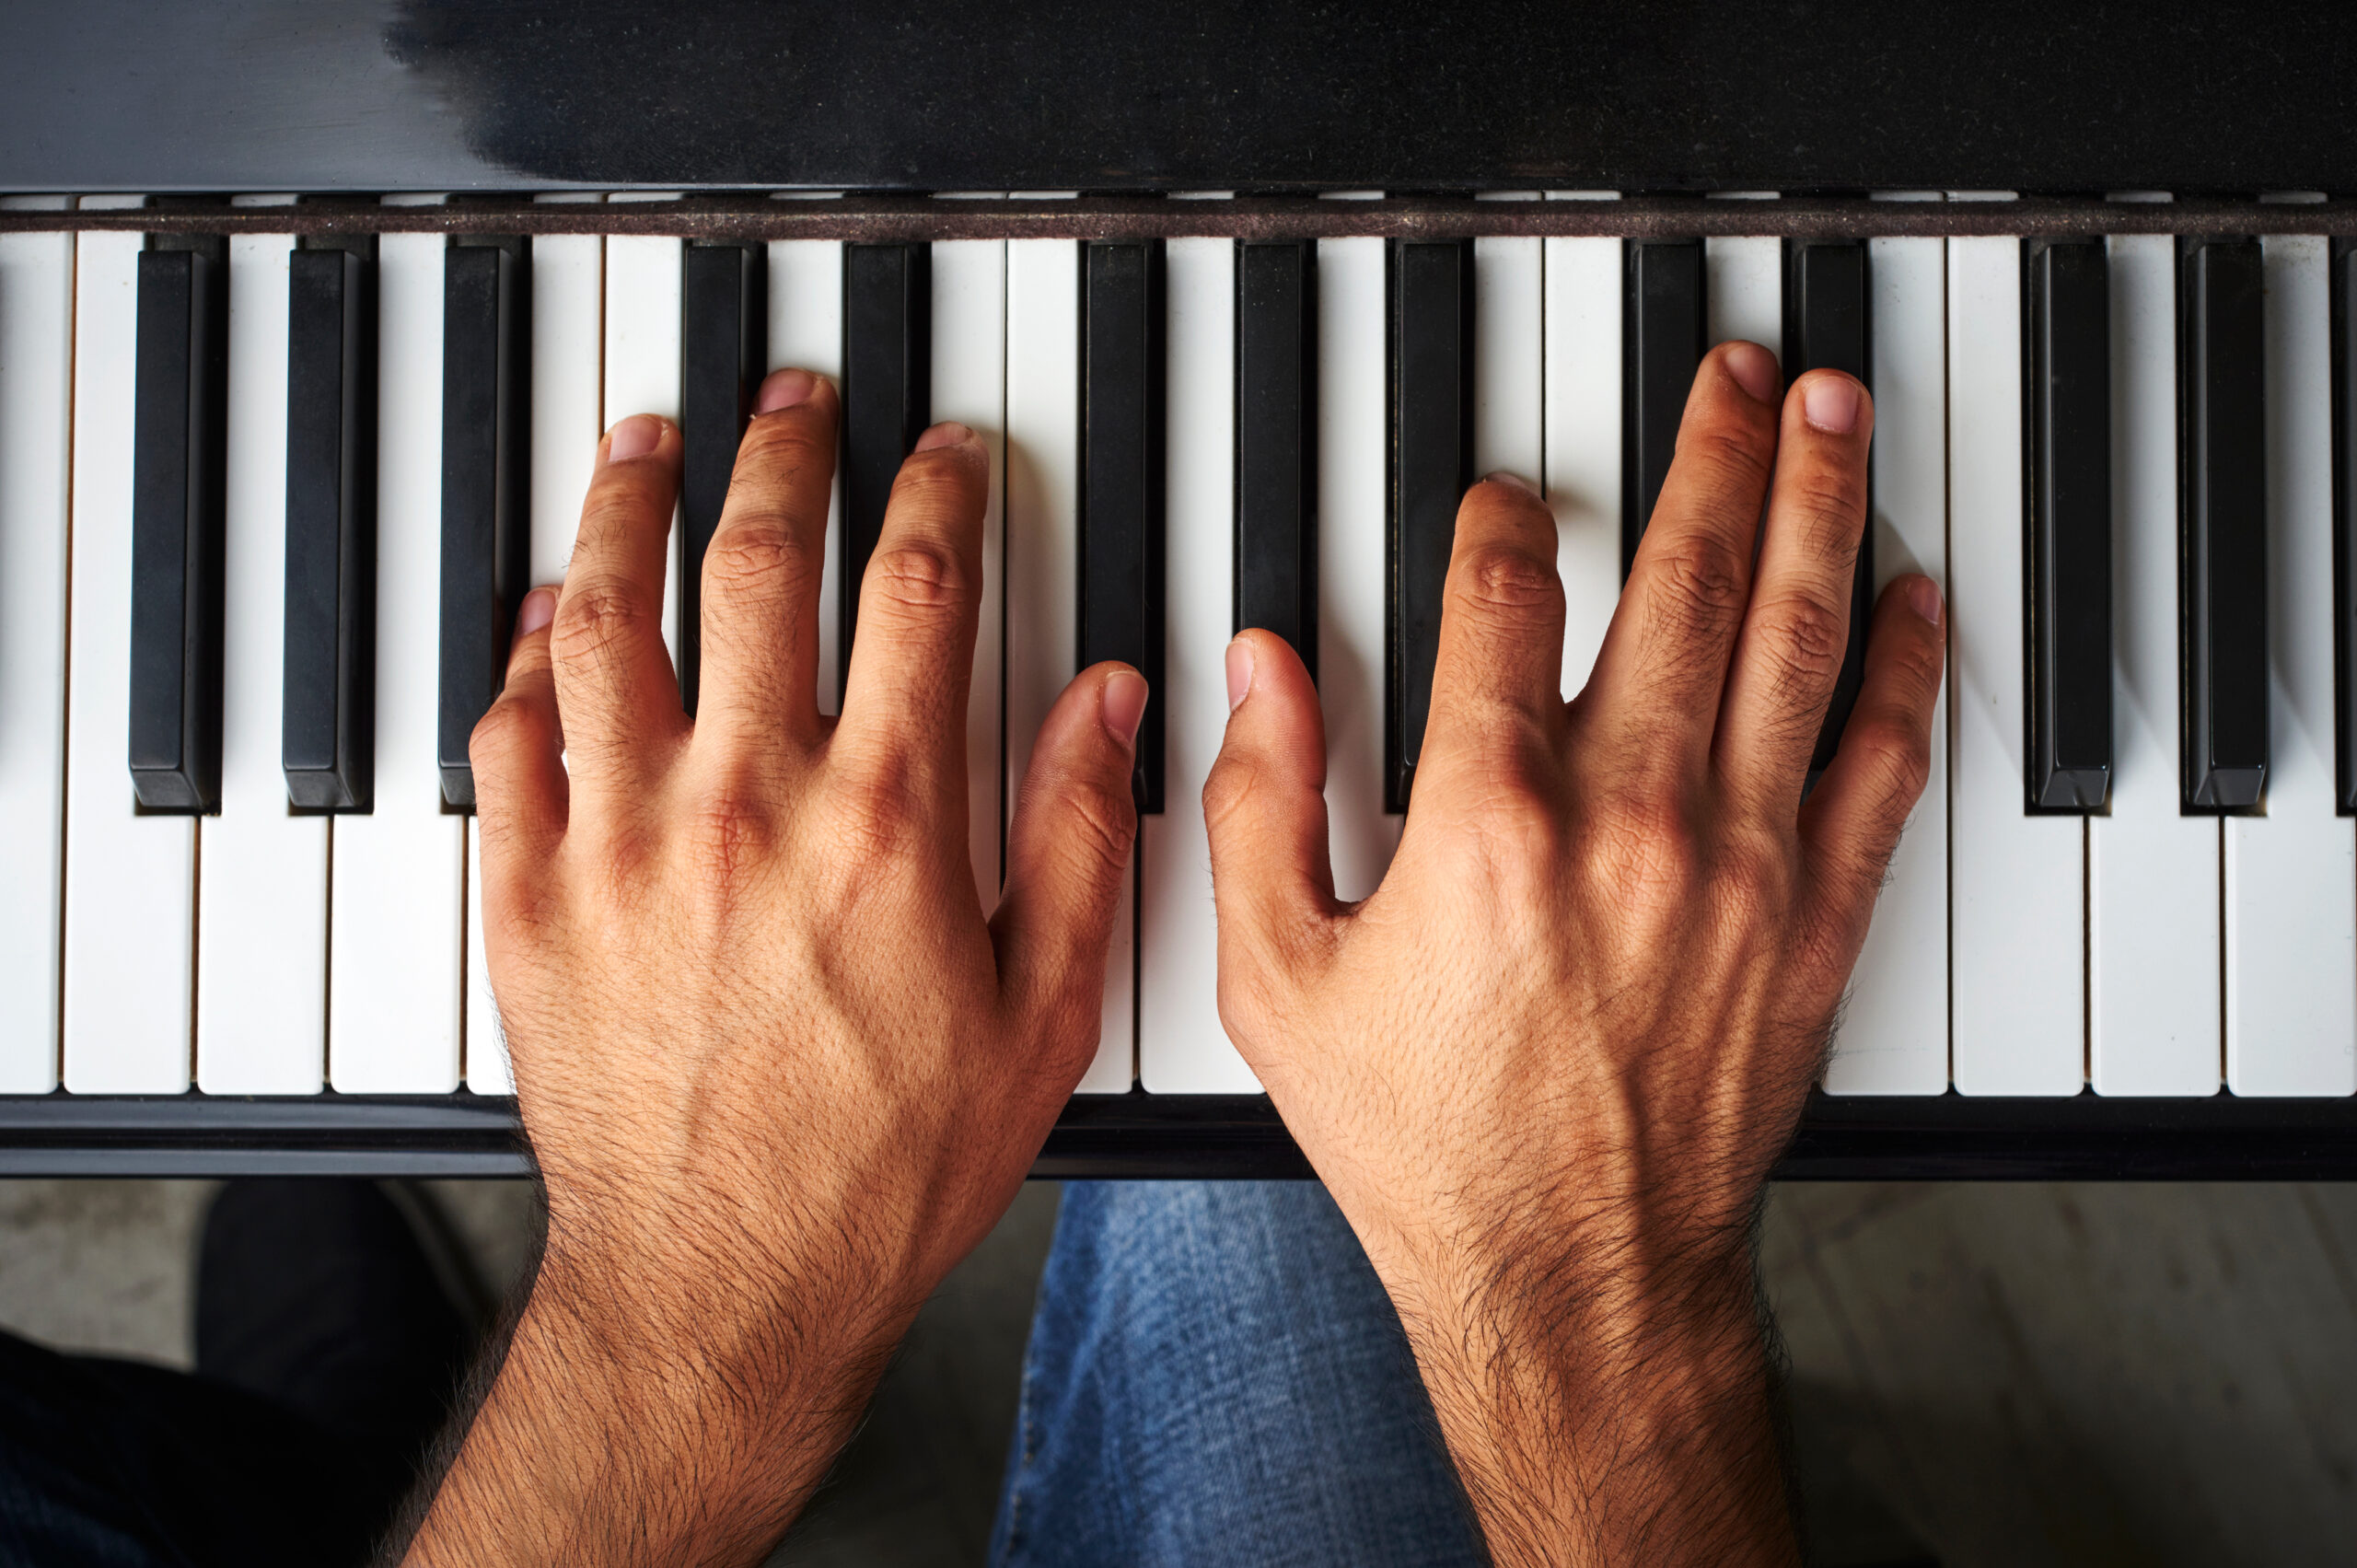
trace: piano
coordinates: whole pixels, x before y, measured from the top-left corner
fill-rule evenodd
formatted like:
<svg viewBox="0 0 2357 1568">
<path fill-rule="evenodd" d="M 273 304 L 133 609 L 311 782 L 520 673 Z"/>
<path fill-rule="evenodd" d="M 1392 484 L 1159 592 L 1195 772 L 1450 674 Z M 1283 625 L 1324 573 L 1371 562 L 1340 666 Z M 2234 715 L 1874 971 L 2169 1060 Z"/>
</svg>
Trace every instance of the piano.
<svg viewBox="0 0 2357 1568">
<path fill-rule="evenodd" d="M 1562 690 L 1581 687 L 1661 478 L 1697 357 L 1730 336 L 1862 376 L 1878 402 L 1867 589 L 1921 569 L 1948 591 L 1951 657 L 1933 780 L 1892 867 L 1827 1071 L 1780 1173 L 1788 1177 L 2311 1177 L 2357 1174 L 2357 140 L 2347 136 L 2357 28 L 2323 12 L 2083 25 L 2044 11 L 1473 5 L 1280 16 L 1248 7 L 837 9 L 389 3 L 142 7 L 113 0 L 0 20 L 0 1174 L 517 1174 L 528 1169 L 480 947 L 467 732 L 496 688 L 508 617 L 525 587 L 559 577 L 599 431 L 639 410 L 680 420 L 689 448 L 666 622 L 688 704 L 696 696 L 695 583 L 753 386 L 783 364 L 840 377 L 847 418 L 823 609 L 821 699 L 830 703 L 890 472 L 925 424 L 953 417 L 986 433 L 995 463 L 969 749 L 977 890 L 996 897 L 1004 815 L 1045 704 L 1080 665 L 1122 656 L 1155 682 L 1135 779 L 1143 831 L 1108 975 L 1100 1051 L 1035 1167 L 1040 1176 L 1292 1175 L 1307 1168 L 1218 1024 L 1201 786 L 1225 722 L 1221 650 L 1242 624 L 1281 631 L 1308 659 L 1327 705 L 1336 876 L 1345 897 L 1372 889 L 1411 805 L 1454 500 L 1475 474 L 1506 468 L 1544 486 L 1570 609 Z"/>
</svg>

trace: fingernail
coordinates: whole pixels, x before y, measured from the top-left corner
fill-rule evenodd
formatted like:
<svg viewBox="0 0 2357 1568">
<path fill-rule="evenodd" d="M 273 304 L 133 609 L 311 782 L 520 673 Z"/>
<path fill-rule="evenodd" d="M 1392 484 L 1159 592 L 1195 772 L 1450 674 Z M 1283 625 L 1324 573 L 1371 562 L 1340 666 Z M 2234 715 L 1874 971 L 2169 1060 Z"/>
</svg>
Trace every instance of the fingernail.
<svg viewBox="0 0 2357 1568">
<path fill-rule="evenodd" d="M 1922 619 L 1933 626 L 1940 624 L 1942 614 L 1942 597 L 1937 587 L 1927 576 L 1917 576 L 1910 581 L 1907 589 L 1907 598 L 1910 608 Z"/>
<path fill-rule="evenodd" d="M 1483 476 L 1483 482 L 1494 482 L 1511 487 L 1535 497 L 1539 494 L 1536 486 L 1519 475 L 1504 470 L 1496 470 Z"/>
<path fill-rule="evenodd" d="M 1745 392 L 1755 401 L 1765 402 L 1775 397 L 1779 373 L 1775 357 L 1762 346 L 1747 342 L 1736 342 L 1729 345 L 1723 360 L 1728 372 Z"/>
<path fill-rule="evenodd" d="M 971 438 L 973 432 L 962 424 L 952 422 L 944 422 L 932 426 L 923 433 L 915 444 L 914 451 L 922 452 L 959 444 Z"/>
<path fill-rule="evenodd" d="M 1225 651 L 1225 667 L 1230 711 L 1234 712 L 1248 695 L 1255 669 L 1255 659 L 1251 645 L 1240 636 L 1231 641 Z"/>
<path fill-rule="evenodd" d="M 1136 672 L 1123 669 L 1110 675 L 1100 689 L 1100 710 L 1102 721 L 1109 732 L 1126 748 L 1133 749 L 1148 694 L 1147 681 Z"/>
<path fill-rule="evenodd" d="M 650 413 L 631 416 L 617 424 L 610 434 L 608 451 L 608 461 L 623 461 L 642 457 L 655 450 L 660 440 L 663 421 Z"/>
<path fill-rule="evenodd" d="M 1830 435 L 1847 435 L 1856 426 L 1860 405 L 1860 389 L 1856 382 L 1844 376 L 1830 373 L 1812 379 L 1804 393 L 1803 412 L 1810 424 Z"/>
<path fill-rule="evenodd" d="M 782 369 L 768 376 L 761 384 L 757 401 L 757 413 L 765 414 L 794 407 L 808 400 L 817 387 L 818 377 L 809 371 L 798 369 Z"/>
<path fill-rule="evenodd" d="M 516 635 L 519 638 L 537 632 L 550 624 L 552 620 L 558 596 L 555 587 L 540 587 L 528 592 L 517 610 Z"/>
</svg>

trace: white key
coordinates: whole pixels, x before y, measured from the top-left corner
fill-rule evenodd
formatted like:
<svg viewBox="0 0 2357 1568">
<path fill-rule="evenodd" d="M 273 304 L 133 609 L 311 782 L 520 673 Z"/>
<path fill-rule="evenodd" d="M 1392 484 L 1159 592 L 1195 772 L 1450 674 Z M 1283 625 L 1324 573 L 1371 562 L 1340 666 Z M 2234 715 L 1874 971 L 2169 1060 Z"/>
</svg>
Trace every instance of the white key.
<svg viewBox="0 0 2357 1568">
<path fill-rule="evenodd" d="M 1223 741 L 1226 718 L 1225 650 L 1234 628 L 1235 275 L 1235 246 L 1230 240 L 1195 238 L 1167 242 L 1167 317 L 1165 667 L 1161 694 L 1165 728 L 1165 812 L 1141 818 L 1138 1061 L 1141 1085 L 1153 1093 L 1257 1093 L 1261 1087 L 1224 1031 L 1217 1006 L 1217 939 L 1202 790 Z"/>
<path fill-rule="evenodd" d="M 1006 617 L 1006 799 L 1017 802 L 1043 717 L 1076 670 L 1079 246 L 1071 240 L 1014 240 L 1007 243 L 1005 516 Z M 1127 1092 L 1134 1075 L 1135 861 L 1114 914 L 1098 1051 L 1078 1086 L 1080 1092 Z"/>
<path fill-rule="evenodd" d="M 323 1082 L 326 1024 L 329 819 L 290 812 L 282 765 L 288 381 L 288 274 L 293 236 L 231 238 L 225 563 L 221 811 L 200 821 L 195 1081 L 205 1093 L 316 1094 Z"/>
<path fill-rule="evenodd" d="M 1534 238 L 1486 238 L 1475 239 L 1474 470 L 1477 475 L 1504 470 L 1538 484 L 1543 465 L 1544 330 L 1543 241 Z"/>
<path fill-rule="evenodd" d="M 1940 1094 L 1948 1083 L 1948 853 L 1946 707 L 1945 689 L 1934 716 L 1929 778 L 1893 859 L 1877 901 L 1825 1077 L 1827 1091 L 1840 1094 Z M 1947 389 L 1945 243 L 1937 238 L 1877 238 L 1869 242 L 1875 428 L 1872 447 L 1875 588 L 1908 572 L 1922 572 L 1945 586 L 1947 563 Z"/>
<path fill-rule="evenodd" d="M 535 236 L 533 245 L 530 532 L 531 577 L 535 585 L 560 584 L 566 572 L 602 426 L 603 391 L 601 375 L 605 250 L 599 236 Z M 481 1094 L 513 1092 L 505 1048 L 482 947 L 478 830 L 470 818 L 468 826 L 465 1062 L 467 1086 Z"/>
<path fill-rule="evenodd" d="M 2336 813 L 2329 354 L 2326 242 L 2318 238 L 2265 238 L 2270 679 L 2270 762 L 2264 816 L 2225 818 L 2226 1075 L 2236 1095 L 2347 1096 L 2357 1090 L 2357 826 Z"/>
<path fill-rule="evenodd" d="M 1558 528 L 1558 566 L 1567 602 L 1561 691 L 1567 702 L 1585 687 L 1618 603 L 1620 588 L 1623 252 L 1619 239 L 1581 238 L 1545 240 L 1544 486 Z"/>
<path fill-rule="evenodd" d="M 1318 241 L 1318 676 L 1328 749 L 1327 804 L 1336 894 L 1344 900 L 1364 899 L 1378 887 L 1398 842 L 1402 819 L 1384 811 L 1384 715 L 1386 696 L 1387 508 L 1388 465 L 1387 256 L 1381 239 L 1356 238 Z"/>
<path fill-rule="evenodd" d="M 42 1093 L 55 1087 L 58 1076 L 60 916 L 64 833 L 69 401 L 73 391 L 74 237 L 64 233 L 0 235 L 0 822 L 7 825 L 0 839 L 0 1093 Z"/>
<path fill-rule="evenodd" d="M 984 513 L 981 598 L 967 721 L 970 853 L 983 913 L 994 911 L 1000 889 L 1003 772 L 1000 755 L 1004 575 L 1002 474 L 1004 445 L 1006 259 L 1005 241 L 938 241 L 932 246 L 931 421 L 958 421 L 978 432 L 990 454 L 991 488 Z"/>
<path fill-rule="evenodd" d="M 1950 708 L 1951 712 L 1952 1050 L 1954 1084 L 1961 1094 L 2070 1095 L 2084 1082 L 2084 824 L 2080 817 L 2027 815 L 2024 724 L 2022 332 L 2019 241 L 1972 237 L 1948 240 Z"/>
<path fill-rule="evenodd" d="M 2169 236 L 2137 236 L 2109 240 L 2113 563 L 2113 768 L 2108 814 L 2088 819 L 2089 1068 L 2093 1086 L 2100 1094 L 2200 1095 L 2216 1092 L 2220 1072 L 2219 824 L 2213 818 L 2184 816 L 2180 811 L 2177 443 L 2176 241 Z"/>
<path fill-rule="evenodd" d="M 441 236 L 389 234 L 379 238 L 379 322 L 375 790 L 372 813 L 337 818 L 334 835 L 329 1051 L 330 1081 L 343 1092 L 447 1093 L 460 1081 L 465 817 L 443 811 L 436 744 L 439 671 L 441 453 L 445 243 Z"/>
<path fill-rule="evenodd" d="M 681 379 L 682 241 L 669 237 L 613 236 L 607 238 L 605 264 L 606 293 L 602 427 L 607 429 L 633 413 L 656 413 L 676 424 L 680 416 Z M 676 661 L 680 538 L 676 510 L 668 542 L 661 628 L 665 645 Z"/>
<path fill-rule="evenodd" d="M 73 513 L 63 1027 L 64 1083 L 76 1093 L 180 1093 L 190 1085 L 196 823 L 191 816 L 138 816 L 127 763 L 137 274 L 140 234 L 91 232 L 77 238 L 75 356 Z"/>
<path fill-rule="evenodd" d="M 842 246 L 832 240 L 788 240 L 769 244 L 769 368 L 801 368 L 828 376 L 841 387 L 842 350 Z M 839 463 L 830 499 L 818 610 L 818 707 L 830 715 L 839 710 L 840 669 L 839 616 L 842 481 Z M 1004 454 L 1003 433 L 995 451 Z"/>
<path fill-rule="evenodd" d="M 1782 324 L 1782 241 L 1774 236 L 1732 238 L 1712 238 L 1705 240 L 1706 335 L 1711 345 L 1735 340 L 1747 340 L 1764 346 L 1781 361 Z"/>
</svg>

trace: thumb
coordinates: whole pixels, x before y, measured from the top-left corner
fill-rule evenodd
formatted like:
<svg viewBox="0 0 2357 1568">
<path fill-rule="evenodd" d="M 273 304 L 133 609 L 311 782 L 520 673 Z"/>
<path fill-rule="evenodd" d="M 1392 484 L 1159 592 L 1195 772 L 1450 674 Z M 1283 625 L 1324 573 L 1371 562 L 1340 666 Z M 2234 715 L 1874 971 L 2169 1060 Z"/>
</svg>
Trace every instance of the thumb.
<svg viewBox="0 0 2357 1568">
<path fill-rule="evenodd" d="M 1017 1017 L 1031 1020 L 1039 1037 L 1075 1054 L 1075 1075 L 1097 1039 L 1111 922 L 1132 854 L 1137 828 L 1132 784 L 1135 734 L 1146 703 L 1147 682 L 1130 666 L 1109 662 L 1086 669 L 1066 687 L 1042 724 L 1010 827 L 1006 881 L 992 925 L 1004 997 Z"/>
<path fill-rule="evenodd" d="M 1283 968 L 1302 944 L 1318 938 L 1341 910 L 1334 898 L 1325 798 L 1325 739 L 1317 692 L 1298 656 L 1282 637 L 1264 630 L 1248 630 L 1236 636 L 1226 654 L 1231 712 L 1223 747 L 1203 790 L 1217 914 L 1224 1003 L 1232 978 L 1250 991 L 1261 966 L 1271 961 Z"/>
</svg>

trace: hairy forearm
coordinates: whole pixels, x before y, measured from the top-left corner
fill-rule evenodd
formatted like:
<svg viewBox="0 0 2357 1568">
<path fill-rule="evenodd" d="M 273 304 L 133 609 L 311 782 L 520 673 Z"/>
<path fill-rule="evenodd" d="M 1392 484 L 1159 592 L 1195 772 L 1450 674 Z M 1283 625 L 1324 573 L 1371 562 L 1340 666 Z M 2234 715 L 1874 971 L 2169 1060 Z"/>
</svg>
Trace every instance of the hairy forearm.
<svg viewBox="0 0 2357 1568">
<path fill-rule="evenodd" d="M 902 1329 L 906 1314 L 879 1304 L 822 1314 L 767 1313 L 753 1340 L 714 1343 L 711 1330 L 720 1315 L 710 1299 L 674 1299 L 669 1293 L 615 1295 L 610 1271 L 575 1270 L 557 1257 L 544 1264 L 500 1368 L 402 1561 L 410 1564 L 756 1563 L 788 1526 L 848 1437 Z M 647 1259 L 650 1276 L 665 1266 Z"/>
<path fill-rule="evenodd" d="M 1541 1564 L 1789 1564 L 1797 1559 L 1770 1399 L 1771 1372 L 1748 1247 L 1738 1237 L 1701 1242 L 1690 1256 L 1631 1260 L 1609 1247 L 1530 1245 L 1465 1260 L 1394 1290 L 1447 1445 L 1495 1561 L 1503 1568 Z"/>
</svg>

